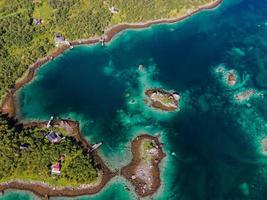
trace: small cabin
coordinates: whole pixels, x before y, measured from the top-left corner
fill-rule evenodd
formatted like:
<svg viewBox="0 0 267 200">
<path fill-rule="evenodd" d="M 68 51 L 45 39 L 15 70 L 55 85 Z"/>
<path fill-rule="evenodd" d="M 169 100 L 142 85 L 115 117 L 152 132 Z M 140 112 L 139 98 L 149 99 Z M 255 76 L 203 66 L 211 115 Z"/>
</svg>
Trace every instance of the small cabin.
<svg viewBox="0 0 267 200">
<path fill-rule="evenodd" d="M 61 164 L 58 162 L 54 164 L 51 166 L 51 174 L 58 175 L 60 175 L 61 171 Z"/>
<path fill-rule="evenodd" d="M 36 25 L 37 26 L 42 24 L 43 20 L 41 19 L 34 18 L 33 21 L 34 25 Z"/>
<path fill-rule="evenodd" d="M 64 36 L 57 34 L 54 38 L 55 43 L 56 47 L 58 47 L 62 45 L 70 45 L 70 43 L 66 40 Z"/>
<path fill-rule="evenodd" d="M 59 134 L 53 131 L 49 132 L 46 136 L 46 138 L 52 143 L 59 143 L 61 140 L 62 139 Z"/>
</svg>

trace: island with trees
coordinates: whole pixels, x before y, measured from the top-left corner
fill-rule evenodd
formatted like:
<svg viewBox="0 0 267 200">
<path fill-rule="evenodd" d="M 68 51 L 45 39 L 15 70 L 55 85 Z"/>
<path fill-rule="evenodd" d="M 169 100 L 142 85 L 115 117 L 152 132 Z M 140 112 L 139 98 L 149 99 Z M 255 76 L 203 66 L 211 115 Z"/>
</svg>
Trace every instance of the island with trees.
<svg viewBox="0 0 267 200">
<path fill-rule="evenodd" d="M 14 118 L 10 118 L 2 114 L 0 117 L 0 192 L 10 188 L 28 190 L 33 192 L 41 197 L 60 196 L 75 196 L 87 194 L 94 194 L 101 190 L 112 177 L 116 175 L 115 173 L 110 171 L 96 152 L 96 145 L 91 146 L 79 133 L 79 127 L 77 123 L 69 120 L 56 120 L 49 122 L 36 122 L 28 124 L 19 124 Z"/>
</svg>

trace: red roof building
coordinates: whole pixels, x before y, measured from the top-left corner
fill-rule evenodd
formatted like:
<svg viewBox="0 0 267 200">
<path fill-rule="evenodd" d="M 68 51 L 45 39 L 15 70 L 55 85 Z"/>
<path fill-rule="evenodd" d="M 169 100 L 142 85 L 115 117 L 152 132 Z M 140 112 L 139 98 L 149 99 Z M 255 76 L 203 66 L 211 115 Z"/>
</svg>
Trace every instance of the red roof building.
<svg viewBox="0 0 267 200">
<path fill-rule="evenodd" d="M 53 174 L 60 175 L 61 171 L 61 164 L 58 162 L 54 164 L 51 166 L 51 173 Z"/>
</svg>

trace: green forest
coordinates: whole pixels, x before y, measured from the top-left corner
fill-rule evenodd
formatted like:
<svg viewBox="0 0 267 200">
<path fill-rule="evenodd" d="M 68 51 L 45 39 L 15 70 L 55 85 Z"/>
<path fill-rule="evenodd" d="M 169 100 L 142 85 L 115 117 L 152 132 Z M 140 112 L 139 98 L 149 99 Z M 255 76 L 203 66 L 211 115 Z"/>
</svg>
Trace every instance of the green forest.
<svg viewBox="0 0 267 200">
<path fill-rule="evenodd" d="M 183 14 L 204 4 L 214 1 L 215 0 L 121 0 L 11 0 L 0 0 L 0 98 L 13 87 L 17 79 L 25 72 L 27 68 L 39 58 L 48 54 L 55 49 L 54 38 L 56 34 L 60 34 L 70 41 L 77 39 L 99 36 L 110 26 L 121 23 L 128 22 L 141 22 L 155 19 L 175 17 Z M 119 11 L 115 14 L 108 9 L 113 6 Z M 37 19 L 42 20 L 41 24 L 36 25 L 34 21 Z"/>
<path fill-rule="evenodd" d="M 0 183 L 13 180 L 34 181 L 38 181 L 45 182 L 53 186 L 71 186 L 76 187 L 82 184 L 87 184 L 96 182 L 99 176 L 98 170 L 98 166 L 95 162 L 93 156 L 88 156 L 83 148 L 71 137 L 67 136 L 58 144 L 53 144 L 43 135 L 48 130 L 37 128 L 24 128 L 13 119 L 0 114 Z M 51 175 L 51 165 L 59 161 L 61 156 L 65 157 L 64 161 L 60 162 L 62 166 L 60 175 Z M 20 147 L 26 144 L 27 148 L 23 149 Z"/>
</svg>

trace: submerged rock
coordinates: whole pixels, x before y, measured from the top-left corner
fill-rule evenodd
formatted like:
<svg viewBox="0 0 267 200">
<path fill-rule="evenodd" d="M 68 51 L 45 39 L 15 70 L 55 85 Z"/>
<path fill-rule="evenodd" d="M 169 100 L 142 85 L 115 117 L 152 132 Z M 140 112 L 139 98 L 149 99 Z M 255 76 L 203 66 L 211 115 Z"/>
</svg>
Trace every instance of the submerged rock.
<svg viewBox="0 0 267 200">
<path fill-rule="evenodd" d="M 267 155 L 267 137 L 265 138 L 263 138 L 261 142 L 262 144 L 263 153 Z"/>
</svg>

